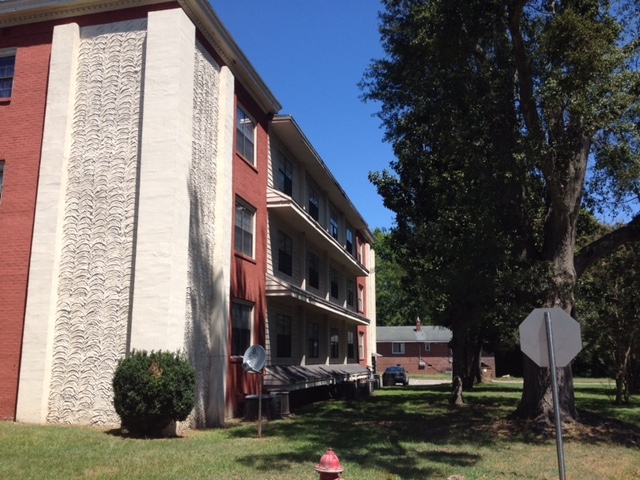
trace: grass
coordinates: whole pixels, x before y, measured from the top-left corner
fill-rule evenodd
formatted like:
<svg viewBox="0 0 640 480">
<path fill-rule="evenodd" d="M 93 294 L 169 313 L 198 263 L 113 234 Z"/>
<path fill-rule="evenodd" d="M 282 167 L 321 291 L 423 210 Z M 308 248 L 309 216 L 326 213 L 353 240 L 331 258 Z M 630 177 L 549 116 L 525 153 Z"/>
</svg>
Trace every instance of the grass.
<svg viewBox="0 0 640 480">
<path fill-rule="evenodd" d="M 342 475 L 347 480 L 445 479 L 453 475 L 462 475 L 467 479 L 558 479 L 555 437 L 554 432 L 538 434 L 507 417 L 519 400 L 521 383 L 496 383 L 480 386 L 465 394 L 466 405 L 459 408 L 450 407 L 447 402 L 449 390 L 447 385 L 384 388 L 368 399 L 360 401 L 326 401 L 294 410 L 296 416 L 263 425 L 263 438 L 258 440 L 256 423 L 237 422 L 225 428 L 189 432 L 182 438 L 145 440 L 122 437 L 118 431 L 68 426 L 34 426 L 0 422 L 0 478 L 41 479 L 262 479 L 317 480 L 319 474 L 313 469 L 329 446 L 334 449 L 345 469 Z M 640 400 L 627 407 L 616 407 L 611 404 L 612 388 L 602 382 L 576 383 L 576 398 L 586 423 L 578 427 L 567 427 L 564 438 L 565 461 L 568 479 L 601 479 L 640 478 Z M 586 411 L 602 413 L 608 417 L 606 421 Z"/>
</svg>

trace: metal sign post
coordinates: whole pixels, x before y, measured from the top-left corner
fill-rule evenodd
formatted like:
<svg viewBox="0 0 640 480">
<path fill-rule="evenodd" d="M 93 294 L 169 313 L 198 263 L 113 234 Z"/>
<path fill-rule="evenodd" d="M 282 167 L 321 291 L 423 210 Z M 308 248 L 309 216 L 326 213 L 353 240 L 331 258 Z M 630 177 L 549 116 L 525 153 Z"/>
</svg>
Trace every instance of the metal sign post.
<svg viewBox="0 0 640 480">
<path fill-rule="evenodd" d="M 258 411 L 258 422 L 259 420 L 258 429 L 258 438 L 262 438 L 262 394 L 263 382 L 264 376 L 262 372 L 260 372 L 260 384 L 259 388 Z"/>
<path fill-rule="evenodd" d="M 549 359 L 553 401 L 557 444 L 557 454 L 559 470 L 559 480 L 566 480 L 563 443 L 562 432 L 561 414 L 558 391 L 556 365 L 554 344 L 553 337 L 550 314 L 547 310 L 544 314 L 546 330 L 547 343 L 549 355 Z"/>
<path fill-rule="evenodd" d="M 557 451 L 560 480 L 566 480 L 562 434 L 561 413 L 558 390 L 557 373 L 556 369 L 566 367 L 582 348 L 580 326 L 573 318 L 560 308 L 546 308 L 544 309 L 534 309 L 524 321 L 519 325 L 521 349 L 526 355 L 540 367 L 549 367 L 550 371 L 557 444 Z M 554 322 L 551 321 L 551 313 L 554 313 Z"/>
<path fill-rule="evenodd" d="M 252 345 L 244 352 L 242 368 L 250 374 L 260 374 L 258 402 L 258 418 L 259 422 L 258 431 L 258 438 L 261 438 L 262 434 L 262 393 L 265 373 L 264 371 L 264 367 L 266 363 L 266 350 L 260 345 Z"/>
</svg>

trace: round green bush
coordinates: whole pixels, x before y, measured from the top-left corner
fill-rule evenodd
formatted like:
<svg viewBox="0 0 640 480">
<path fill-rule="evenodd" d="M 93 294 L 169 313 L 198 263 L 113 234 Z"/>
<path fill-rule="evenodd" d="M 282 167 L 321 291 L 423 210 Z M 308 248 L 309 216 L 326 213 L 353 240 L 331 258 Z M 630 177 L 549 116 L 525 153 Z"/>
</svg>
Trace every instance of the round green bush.
<svg viewBox="0 0 640 480">
<path fill-rule="evenodd" d="M 173 421 L 185 420 L 195 405 L 195 369 L 184 356 L 178 353 L 159 351 L 133 351 L 129 356 L 120 360 L 113 377 L 114 407 L 121 420 L 122 428 L 132 435 L 149 436 L 158 436 Z"/>
</svg>

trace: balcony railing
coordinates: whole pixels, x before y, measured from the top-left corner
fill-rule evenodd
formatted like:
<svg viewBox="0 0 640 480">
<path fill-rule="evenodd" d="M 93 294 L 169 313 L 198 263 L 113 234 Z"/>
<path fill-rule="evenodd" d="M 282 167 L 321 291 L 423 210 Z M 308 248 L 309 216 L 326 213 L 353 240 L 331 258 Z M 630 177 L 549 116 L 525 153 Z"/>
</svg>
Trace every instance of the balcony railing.
<svg viewBox="0 0 640 480">
<path fill-rule="evenodd" d="M 319 309 L 326 313 L 330 313 L 335 315 L 362 325 L 370 325 L 370 320 L 365 317 L 338 304 L 329 301 L 324 298 L 305 290 L 285 281 L 267 274 L 266 291 L 267 297 L 287 297 L 311 307 Z"/>
<path fill-rule="evenodd" d="M 269 188 L 267 195 L 267 203 L 270 214 L 274 214 L 283 218 L 289 223 L 294 225 L 297 230 L 304 233 L 310 241 L 320 248 L 325 249 L 329 252 L 329 256 L 338 264 L 343 265 L 347 268 L 349 272 L 355 276 L 369 276 L 369 270 L 356 258 L 345 249 L 328 231 L 297 203 L 290 197 L 276 190 Z"/>
</svg>

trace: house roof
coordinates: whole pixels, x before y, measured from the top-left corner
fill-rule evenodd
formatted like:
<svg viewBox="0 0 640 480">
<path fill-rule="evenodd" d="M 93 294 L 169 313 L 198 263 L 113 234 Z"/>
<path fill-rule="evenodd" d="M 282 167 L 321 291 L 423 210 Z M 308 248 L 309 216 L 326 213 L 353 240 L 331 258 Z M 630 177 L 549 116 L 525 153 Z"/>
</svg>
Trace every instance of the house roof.
<svg viewBox="0 0 640 480">
<path fill-rule="evenodd" d="M 416 326 L 402 326 L 380 327 L 376 327 L 377 343 L 392 342 L 402 342 L 406 343 L 417 342 L 448 343 L 452 338 L 452 333 L 450 329 L 444 327 L 434 326 L 428 326 L 422 325 L 420 332 L 416 331 Z"/>
</svg>

